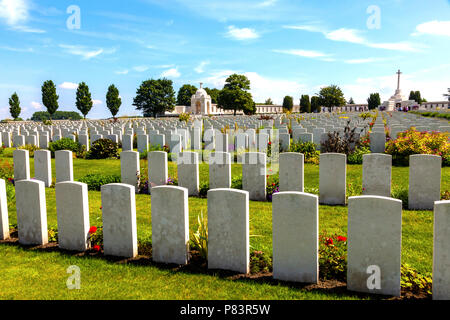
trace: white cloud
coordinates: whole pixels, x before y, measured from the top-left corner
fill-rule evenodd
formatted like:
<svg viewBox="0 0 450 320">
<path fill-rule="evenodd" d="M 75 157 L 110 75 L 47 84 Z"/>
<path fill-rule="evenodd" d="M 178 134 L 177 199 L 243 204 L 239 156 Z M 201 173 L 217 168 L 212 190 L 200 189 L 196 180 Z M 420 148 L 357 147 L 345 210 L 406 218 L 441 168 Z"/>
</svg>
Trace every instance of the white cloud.
<svg viewBox="0 0 450 320">
<path fill-rule="evenodd" d="M 317 51 L 308 50 L 296 49 L 290 49 L 288 50 L 273 50 L 273 52 L 281 53 L 286 54 L 293 55 L 310 58 L 317 58 L 326 57 L 330 55 Z"/>
<path fill-rule="evenodd" d="M 177 68 L 171 68 L 161 73 L 161 77 L 166 78 L 177 78 L 181 76 L 181 75 Z"/>
<path fill-rule="evenodd" d="M 15 52 L 32 52 L 34 51 L 33 48 L 18 48 L 6 46 L 0 46 L 0 50 L 3 50 Z"/>
<path fill-rule="evenodd" d="M 101 100 L 97 100 L 93 99 L 92 101 L 93 105 L 97 105 L 102 104 L 102 101 Z"/>
<path fill-rule="evenodd" d="M 42 29 L 33 28 L 26 26 L 20 25 L 16 25 L 18 26 L 13 26 L 12 25 L 11 30 L 22 32 L 31 33 L 36 33 L 41 34 L 46 33 L 46 31 Z"/>
<path fill-rule="evenodd" d="M 285 96 L 289 95 L 294 97 L 294 101 L 297 101 L 301 92 L 306 92 L 306 86 L 298 82 L 289 80 L 275 78 L 265 77 L 255 72 L 243 72 L 232 70 L 222 70 L 211 73 L 207 78 L 199 80 L 204 82 L 206 86 L 222 89 L 227 78 L 234 73 L 243 74 L 251 81 L 251 89 L 250 91 L 255 102 L 263 102 L 270 97 L 275 104 L 281 104 Z"/>
<path fill-rule="evenodd" d="M 243 40 L 247 40 L 259 38 L 259 34 L 253 29 L 249 28 L 236 28 L 235 26 L 231 25 L 232 26 L 228 26 L 228 31 L 226 34 L 227 37 L 237 40 L 241 41 Z"/>
<path fill-rule="evenodd" d="M 370 63 L 375 62 L 383 60 L 379 58 L 361 58 L 359 59 L 354 59 L 344 60 L 345 63 L 350 64 L 359 64 Z"/>
<path fill-rule="evenodd" d="M 341 41 L 362 44 L 366 42 L 366 40 L 358 34 L 358 30 L 352 29 L 341 28 L 330 32 L 325 33 L 326 38 L 335 41 Z"/>
<path fill-rule="evenodd" d="M 90 49 L 84 46 L 76 45 L 71 45 L 61 44 L 58 46 L 62 48 L 68 53 L 74 55 L 81 56 L 83 60 L 88 60 L 92 58 L 96 57 L 102 54 L 111 54 L 115 53 L 116 49 L 112 48 L 113 49 L 105 49 L 101 48 L 97 49 Z"/>
<path fill-rule="evenodd" d="M 137 72 L 144 72 L 148 70 L 150 68 L 147 66 L 141 65 L 143 66 L 137 66 L 133 67 L 133 71 L 134 70 Z"/>
<path fill-rule="evenodd" d="M 57 86 L 62 89 L 75 90 L 78 88 L 78 84 L 69 82 L 64 82 Z"/>
<path fill-rule="evenodd" d="M 450 21 L 440 21 L 434 20 L 427 22 L 423 23 L 416 26 L 416 32 L 411 35 L 420 35 L 425 34 L 443 36 L 450 36 Z"/>
<path fill-rule="evenodd" d="M 327 31 L 324 29 L 315 25 L 302 25 L 300 26 L 284 26 L 284 28 L 300 30 L 304 31 L 321 33 L 328 39 L 333 41 L 346 42 L 363 45 L 368 47 L 375 48 L 398 51 L 405 51 L 407 52 L 420 51 L 420 48 L 417 44 L 405 41 L 394 42 L 390 43 L 381 43 L 371 42 L 361 35 L 361 31 L 354 29 L 342 28 L 331 31 Z"/>
<path fill-rule="evenodd" d="M 8 25 L 13 26 L 23 22 L 26 22 L 29 16 L 28 11 L 28 1 L 24 0 L 0 0 L 0 19 L 4 19 Z"/>
<path fill-rule="evenodd" d="M 115 71 L 115 73 L 120 75 L 124 75 L 129 73 L 129 70 L 127 69 L 120 71 Z"/>
<path fill-rule="evenodd" d="M 259 7 L 267 7 L 272 6 L 279 0 L 266 0 L 262 2 L 257 5 Z"/>
<path fill-rule="evenodd" d="M 32 100 L 31 105 L 35 110 L 39 110 L 43 108 L 43 106 L 38 102 L 33 101 Z"/>
<path fill-rule="evenodd" d="M 203 61 L 195 68 L 193 69 L 198 73 L 203 73 L 205 68 L 209 63 L 210 65 L 210 62 L 208 61 Z"/>
</svg>

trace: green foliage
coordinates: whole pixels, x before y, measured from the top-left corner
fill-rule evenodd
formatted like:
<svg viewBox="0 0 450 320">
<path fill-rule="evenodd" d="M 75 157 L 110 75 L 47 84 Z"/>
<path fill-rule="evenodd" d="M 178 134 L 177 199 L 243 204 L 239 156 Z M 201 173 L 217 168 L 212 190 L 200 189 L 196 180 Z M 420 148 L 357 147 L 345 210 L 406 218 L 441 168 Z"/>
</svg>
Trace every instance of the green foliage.
<svg viewBox="0 0 450 320">
<path fill-rule="evenodd" d="M 16 120 L 18 119 L 21 112 L 19 96 L 18 98 L 16 91 L 11 97 L 9 100 L 10 109 L 10 113 L 14 120 Z"/>
<path fill-rule="evenodd" d="M 231 184 L 231 188 L 236 189 L 242 189 L 242 175 L 236 175 L 238 176 L 233 176 L 232 179 Z"/>
<path fill-rule="evenodd" d="M 29 151 L 29 155 L 30 157 L 34 157 L 34 153 L 35 151 L 40 149 L 40 148 L 34 145 L 28 144 L 24 145 L 23 145 L 18 148 L 19 149 L 27 150 Z"/>
<path fill-rule="evenodd" d="M 94 226 L 95 227 L 90 227 L 89 237 L 88 239 L 90 242 L 91 248 L 92 248 L 97 251 L 100 251 L 103 246 L 103 226 L 96 227 Z M 95 231 L 95 232 L 92 231 L 96 230 Z"/>
<path fill-rule="evenodd" d="M 8 203 L 10 203 L 15 200 L 15 196 L 14 177 L 14 168 L 12 164 L 10 164 L 7 160 L 3 160 L 5 161 L 0 162 L 0 179 L 6 180 L 5 181 L 6 191 L 7 195 L 7 199 Z"/>
<path fill-rule="evenodd" d="M 109 139 L 98 139 L 92 143 L 91 149 L 87 152 L 86 158 L 89 159 L 101 159 L 114 158 L 118 158 L 119 154 L 118 153 L 118 144 Z"/>
<path fill-rule="evenodd" d="M 322 88 L 318 94 L 320 105 L 326 107 L 331 111 L 331 107 L 335 106 L 340 107 L 340 106 L 344 106 L 346 103 L 343 92 L 342 91 L 338 86 L 334 85 L 330 85 L 330 86 Z"/>
<path fill-rule="evenodd" d="M 268 98 L 265 102 L 264 104 L 267 105 L 273 105 L 273 102 L 271 98 Z"/>
<path fill-rule="evenodd" d="M 379 93 L 371 93 L 368 99 L 367 98 L 368 106 L 369 110 L 377 109 L 380 104 L 381 106 L 381 101 Z"/>
<path fill-rule="evenodd" d="M 177 97 L 177 104 L 179 105 L 186 106 L 190 106 L 191 104 L 191 97 L 196 93 L 197 89 L 195 86 L 189 84 L 185 84 L 179 89 Z"/>
<path fill-rule="evenodd" d="M 272 201 L 273 194 L 279 192 L 279 180 L 278 176 L 274 175 L 267 175 L 266 196 L 266 200 L 270 202 Z"/>
<path fill-rule="evenodd" d="M 190 114 L 188 113 L 181 113 L 179 116 L 179 121 L 184 121 L 186 124 L 190 119 Z"/>
<path fill-rule="evenodd" d="M 350 164 L 362 164 L 364 154 L 368 154 L 370 153 L 370 149 L 368 147 L 360 146 L 356 148 L 355 148 L 354 152 L 350 153 L 347 158 L 347 163 Z"/>
<path fill-rule="evenodd" d="M 44 82 L 41 88 L 42 96 L 42 101 L 44 105 L 47 109 L 47 111 L 50 117 L 56 112 L 59 106 L 58 101 L 59 96 L 56 93 L 56 87 L 52 80 L 49 80 Z"/>
<path fill-rule="evenodd" d="M 355 103 L 352 97 L 350 97 L 350 101 L 349 99 L 348 104 L 355 104 Z"/>
<path fill-rule="evenodd" d="M 142 82 L 141 86 L 137 90 L 136 96 L 133 101 L 133 106 L 135 106 L 137 110 L 142 110 L 144 117 L 155 117 L 158 115 L 163 115 L 167 111 L 173 111 L 175 104 L 175 93 L 172 85 L 172 81 L 167 79 L 159 79 L 155 80 L 151 79 Z"/>
<path fill-rule="evenodd" d="M 283 100 L 283 110 L 286 111 L 292 111 L 293 107 L 293 97 L 289 96 L 285 96 Z"/>
<path fill-rule="evenodd" d="M 311 142 L 306 142 L 296 141 L 298 142 L 293 142 L 290 146 L 289 152 L 295 152 L 304 154 L 304 159 L 305 163 L 313 163 L 317 164 L 319 163 L 319 159 L 320 153 L 316 148 L 316 144 L 315 144 Z"/>
<path fill-rule="evenodd" d="M 57 242 L 58 240 L 58 231 L 57 229 L 53 227 L 49 227 L 48 230 L 48 242 Z"/>
<path fill-rule="evenodd" d="M 43 121 L 52 119 L 53 120 L 80 120 L 84 118 L 77 112 L 71 111 L 56 111 L 52 116 L 46 111 L 39 111 L 32 114 L 31 120 L 36 121 Z"/>
<path fill-rule="evenodd" d="M 393 186 L 391 192 L 391 197 L 402 201 L 402 205 L 403 209 L 408 209 L 408 203 L 409 193 L 407 188 L 397 187 L 399 186 Z"/>
<path fill-rule="evenodd" d="M 341 136 L 341 133 L 337 131 L 328 133 L 328 138 L 321 142 L 322 152 L 333 153 L 343 153 L 347 155 L 347 156 L 354 152 L 359 145 L 360 141 L 358 136 L 356 130 L 358 128 L 354 127 L 352 130 L 350 127 L 350 121 L 348 121 L 344 129 L 344 132 Z"/>
<path fill-rule="evenodd" d="M 206 87 L 204 88 L 207 93 L 211 98 L 211 102 L 214 104 L 217 104 L 218 102 L 218 98 L 220 91 L 219 89 L 215 88 L 209 89 L 211 88 Z"/>
<path fill-rule="evenodd" d="M 52 142 L 49 143 L 49 149 L 51 152 L 53 157 L 55 152 L 55 151 L 62 150 L 68 150 L 74 152 L 77 156 L 82 155 L 83 151 L 83 146 L 69 138 L 62 138 L 62 139 Z"/>
<path fill-rule="evenodd" d="M 254 274 L 261 273 L 267 273 L 272 272 L 273 268 L 272 258 L 264 252 L 255 250 L 250 253 L 250 273 Z"/>
<path fill-rule="evenodd" d="M 120 175 L 115 175 L 93 174 L 88 174 L 77 180 L 80 182 L 86 183 L 88 186 L 88 190 L 99 191 L 101 190 L 101 186 L 106 184 L 113 183 L 120 183 L 121 179 Z"/>
<path fill-rule="evenodd" d="M 409 111 L 409 113 L 417 114 L 426 117 L 433 117 L 442 118 L 446 119 L 450 121 L 450 113 L 436 112 L 423 112 L 413 111 Z"/>
<path fill-rule="evenodd" d="M 202 211 L 201 214 L 197 216 L 197 228 L 195 232 L 192 232 L 190 239 L 191 239 L 191 249 L 198 251 L 201 257 L 206 260 L 208 255 L 208 228 L 207 219 L 203 215 Z"/>
<path fill-rule="evenodd" d="M 255 112 L 256 108 L 251 93 L 247 90 L 250 90 L 250 82 L 245 75 L 231 74 L 226 80 L 224 87 L 220 92 L 218 98 L 218 107 L 227 110 L 234 110 L 234 115 L 238 110 L 242 110 L 246 114 L 251 114 Z"/>
<path fill-rule="evenodd" d="M 90 91 L 89 92 L 89 87 L 83 82 L 81 82 L 78 87 L 77 89 L 76 96 L 76 106 L 79 111 L 83 114 L 84 118 L 86 118 L 86 116 L 92 108 L 93 104 Z"/>
<path fill-rule="evenodd" d="M 345 236 L 333 235 L 328 236 L 325 232 L 319 235 L 319 279 L 328 280 L 332 279 L 342 281 L 346 281 L 347 274 L 347 239 Z"/>
<path fill-rule="evenodd" d="M 408 100 L 413 100 L 417 102 L 419 104 L 423 103 L 425 99 L 422 99 L 420 91 L 410 91 L 409 98 Z"/>
<path fill-rule="evenodd" d="M 401 287 L 407 289 L 413 293 L 419 294 L 424 293 L 431 295 L 432 293 L 432 275 L 429 273 L 422 275 L 418 271 L 407 264 L 401 264 Z"/>
<path fill-rule="evenodd" d="M 311 111 L 311 105 L 309 97 L 309 95 L 302 95 L 300 101 L 300 112 L 310 113 Z"/>
<path fill-rule="evenodd" d="M 443 166 L 450 166 L 450 144 L 448 141 L 448 137 L 446 133 L 432 132 L 418 132 L 413 128 L 404 132 L 400 132 L 396 140 L 391 140 L 387 143 L 385 152 L 392 155 L 392 160 L 394 165 L 408 165 L 410 155 L 419 154 L 432 154 L 441 156 L 443 160 L 442 163 Z"/>
<path fill-rule="evenodd" d="M 106 104 L 112 115 L 114 117 L 116 116 L 122 103 L 122 101 L 119 95 L 119 91 L 115 86 L 114 84 L 113 84 L 109 86 L 106 96 Z"/>
<path fill-rule="evenodd" d="M 311 112 L 320 112 L 320 98 L 317 96 L 312 96 L 311 99 Z"/>
</svg>

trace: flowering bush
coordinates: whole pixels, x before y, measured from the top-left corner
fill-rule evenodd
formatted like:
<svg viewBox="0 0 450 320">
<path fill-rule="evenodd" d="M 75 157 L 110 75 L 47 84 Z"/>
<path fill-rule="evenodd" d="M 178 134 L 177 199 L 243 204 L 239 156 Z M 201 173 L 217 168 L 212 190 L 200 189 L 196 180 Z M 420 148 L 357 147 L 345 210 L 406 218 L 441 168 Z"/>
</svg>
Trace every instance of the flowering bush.
<svg viewBox="0 0 450 320">
<path fill-rule="evenodd" d="M 35 151 L 40 149 L 40 148 L 34 145 L 28 144 L 21 146 L 17 149 L 22 149 L 27 150 L 29 151 L 29 155 L 30 157 L 34 157 L 34 153 Z"/>
<path fill-rule="evenodd" d="M 335 235 L 328 236 L 325 232 L 319 236 L 319 275 L 321 279 L 326 280 L 333 279 L 341 281 L 346 281 L 347 263 L 347 239 L 345 236 Z"/>
<path fill-rule="evenodd" d="M 393 165 L 408 165 L 410 155 L 419 154 L 425 154 L 438 155 L 443 158 L 443 166 L 450 166 L 450 144 L 447 140 L 448 138 L 446 133 L 432 132 L 419 132 L 413 128 L 407 131 L 399 133 L 397 139 L 389 141 L 387 144 L 385 153 L 392 155 Z"/>
<path fill-rule="evenodd" d="M 272 197 L 274 193 L 278 193 L 279 191 L 279 178 L 273 175 L 267 175 L 266 197 L 266 200 L 270 202 L 272 201 Z"/>
<path fill-rule="evenodd" d="M 102 250 L 103 244 L 103 228 L 102 226 L 98 227 L 94 226 L 91 226 L 89 230 L 89 235 L 88 240 L 90 241 L 91 247 L 93 250 L 98 252 Z"/>
<path fill-rule="evenodd" d="M 315 144 L 311 142 L 293 142 L 290 147 L 289 152 L 296 152 L 304 154 L 304 162 L 307 163 L 319 164 L 319 159 L 320 153 L 316 148 L 316 144 Z"/>
</svg>

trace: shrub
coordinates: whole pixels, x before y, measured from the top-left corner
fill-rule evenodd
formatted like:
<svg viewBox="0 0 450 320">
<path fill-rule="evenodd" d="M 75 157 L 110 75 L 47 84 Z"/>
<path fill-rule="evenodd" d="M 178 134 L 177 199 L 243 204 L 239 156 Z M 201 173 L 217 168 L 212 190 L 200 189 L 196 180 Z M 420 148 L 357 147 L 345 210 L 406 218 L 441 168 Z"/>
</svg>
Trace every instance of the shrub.
<svg viewBox="0 0 450 320">
<path fill-rule="evenodd" d="M 278 193 L 279 191 L 279 180 L 278 176 L 272 175 L 267 175 L 266 197 L 266 200 L 270 202 L 272 201 L 272 197 L 274 193 Z"/>
<path fill-rule="evenodd" d="M 199 190 L 199 197 L 205 198 L 207 197 L 207 193 L 209 189 L 209 181 L 204 181 L 200 183 Z"/>
<path fill-rule="evenodd" d="M 326 280 L 333 279 L 341 281 L 346 281 L 347 265 L 347 238 L 343 236 L 333 235 L 329 236 L 325 233 L 319 235 L 319 275 L 321 279 Z"/>
<path fill-rule="evenodd" d="M 81 157 L 83 154 L 83 149 L 85 152 L 85 150 L 84 146 L 82 146 L 77 142 L 69 138 L 63 138 L 59 140 L 52 142 L 49 145 L 49 150 L 51 151 L 52 157 L 54 157 L 55 151 L 62 150 L 67 150 L 71 151 L 76 154 L 77 158 L 79 156 Z"/>
<path fill-rule="evenodd" d="M 7 201 L 8 203 L 12 203 L 14 201 L 15 197 L 14 176 L 14 168 L 12 164 L 11 164 L 6 160 L 2 161 L 4 162 L 0 162 L 0 178 L 5 180 L 6 191 L 7 195 Z"/>
<path fill-rule="evenodd" d="M 387 144 L 385 153 L 392 155 L 392 161 L 394 165 L 409 165 L 409 156 L 416 154 L 429 154 L 442 156 L 443 160 L 443 166 L 447 166 L 450 165 L 450 143 L 446 141 L 448 138 L 446 133 L 432 132 L 420 132 L 412 128 L 412 129 L 399 133 L 397 139 L 389 141 Z"/>
<path fill-rule="evenodd" d="M 403 209 L 408 209 L 408 200 L 409 196 L 408 189 L 404 189 L 396 187 L 393 187 L 391 191 L 391 197 L 402 201 L 402 205 Z"/>
<path fill-rule="evenodd" d="M 347 156 L 347 163 L 352 164 L 362 164 L 364 154 L 368 154 L 370 153 L 370 149 L 366 147 L 360 147 L 357 147 L 354 152 Z"/>
<path fill-rule="evenodd" d="M 432 278 L 431 274 L 427 273 L 423 275 L 418 272 L 418 271 L 411 267 L 407 264 L 401 264 L 401 287 L 409 290 L 414 293 L 421 293 L 423 292 L 429 295 L 433 294 L 432 293 Z"/>
<path fill-rule="evenodd" d="M 35 151 L 40 149 L 40 148 L 34 145 L 28 144 L 22 146 L 20 146 L 19 149 L 27 150 L 29 151 L 29 155 L 30 157 L 34 157 L 34 153 Z"/>
<path fill-rule="evenodd" d="M 232 177 L 231 186 L 231 188 L 236 189 L 242 189 L 242 175 L 238 175 L 240 176 L 236 176 Z"/>
<path fill-rule="evenodd" d="M 114 158 L 118 158 L 118 144 L 109 139 L 99 139 L 92 143 L 92 146 L 89 152 L 87 153 L 86 158 L 91 159 L 101 159 Z"/>
<path fill-rule="evenodd" d="M 184 121 L 186 124 L 190 119 L 190 114 L 188 113 L 181 113 L 179 116 L 179 121 L 182 122 Z"/>
<path fill-rule="evenodd" d="M 101 250 L 103 246 L 103 228 L 102 226 L 98 227 L 94 226 L 91 226 L 89 230 L 89 236 L 88 240 L 90 241 L 91 248 L 95 251 L 101 251 Z"/>
<path fill-rule="evenodd" d="M 113 183 L 120 183 L 122 178 L 118 175 L 113 175 L 93 174 L 89 174 L 79 179 L 79 181 L 87 184 L 88 186 L 88 190 L 100 191 L 101 190 L 101 186 L 106 184 Z"/>
<path fill-rule="evenodd" d="M 291 144 L 289 151 L 292 152 L 296 152 L 304 154 L 304 159 L 305 163 L 312 163 L 317 164 L 319 163 L 319 159 L 320 153 L 316 148 L 316 144 L 315 144 L 311 142 L 295 142 Z"/>
<path fill-rule="evenodd" d="M 344 133 L 342 135 L 337 131 L 328 133 L 328 138 L 321 143 L 322 149 L 323 152 L 332 153 L 342 153 L 347 155 L 347 156 L 354 152 L 357 147 L 359 146 L 360 140 L 357 134 L 362 132 L 356 132 L 356 126 L 352 130 L 350 127 L 350 121 L 348 121 L 344 129 Z"/>
</svg>

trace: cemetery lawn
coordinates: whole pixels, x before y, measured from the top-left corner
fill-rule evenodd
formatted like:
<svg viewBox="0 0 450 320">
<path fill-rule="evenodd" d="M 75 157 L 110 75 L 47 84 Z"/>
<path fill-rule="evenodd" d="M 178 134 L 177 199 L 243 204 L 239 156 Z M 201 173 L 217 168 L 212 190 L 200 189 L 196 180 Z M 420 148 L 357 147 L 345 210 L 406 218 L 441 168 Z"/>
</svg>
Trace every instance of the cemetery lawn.
<svg viewBox="0 0 450 320">
<path fill-rule="evenodd" d="M 255 279 L 238 277 L 226 272 L 204 272 L 153 263 L 150 259 L 141 256 L 131 261 L 123 261 L 98 255 L 80 254 L 60 250 L 53 245 L 46 248 L 25 247 L 14 243 L 0 243 L 0 271 L 0 299 L 239 299 L 377 299 L 381 298 L 348 292 L 342 287 L 332 290 L 313 288 L 297 284 L 290 284 L 273 281 L 269 276 Z M 406 263 L 423 273 L 432 272 L 433 211 L 413 211 L 403 210 L 402 263 Z M 271 203 L 250 201 L 250 237 L 251 250 L 262 250 L 270 255 L 272 251 L 272 234 Z M 347 206 L 321 206 L 319 210 L 320 218 L 320 233 L 347 235 Z M 93 160 L 73 159 L 75 181 L 89 173 L 115 174 L 120 175 L 120 160 Z M 151 200 L 149 195 L 136 195 L 137 229 L 139 243 L 149 243 L 151 239 Z M 361 193 L 362 173 L 362 165 L 347 165 L 347 182 L 352 196 Z M 207 216 L 207 199 L 193 198 L 189 199 L 190 219 L 190 230 L 196 230 L 197 216 L 202 212 Z M 101 194 L 97 191 L 89 191 L 90 220 L 92 225 L 101 225 Z M 393 188 L 407 189 L 409 167 L 392 167 Z M 57 228 L 54 188 L 46 188 L 46 195 L 48 222 L 49 227 Z M 70 275 L 65 272 L 70 265 L 77 265 L 81 270 L 81 290 L 67 290 L 66 281 Z M 305 188 L 318 189 L 319 177 L 319 169 L 317 165 L 305 164 Z M 450 190 L 450 168 L 446 167 L 442 169 L 441 191 Z M 15 203 L 8 203 L 10 224 L 16 224 Z M 200 164 L 200 181 L 208 179 L 208 165 Z M 169 177 L 176 178 L 176 164 L 169 163 Z M 232 172 L 233 176 L 241 174 L 241 165 L 233 165 Z M 141 160 L 141 171 L 146 171 L 147 161 Z M 30 159 L 30 170 L 33 177 L 34 166 L 33 159 Z M 4 157 L 2 161 L 12 162 L 12 158 Z M 54 171 L 54 159 L 52 161 Z"/>
</svg>

